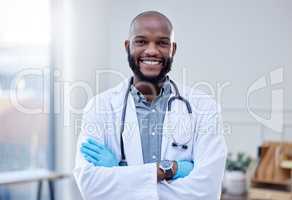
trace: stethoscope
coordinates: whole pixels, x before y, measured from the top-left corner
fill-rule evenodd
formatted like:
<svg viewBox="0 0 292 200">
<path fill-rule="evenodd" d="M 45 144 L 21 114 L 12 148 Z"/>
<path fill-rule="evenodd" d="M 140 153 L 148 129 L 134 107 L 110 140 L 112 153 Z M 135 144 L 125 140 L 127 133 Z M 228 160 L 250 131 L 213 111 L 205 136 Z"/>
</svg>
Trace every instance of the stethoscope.
<svg viewBox="0 0 292 200">
<path fill-rule="evenodd" d="M 124 144 L 123 137 L 122 137 L 125 126 L 125 119 L 126 115 L 127 103 L 130 91 L 131 91 L 131 87 L 133 83 L 133 77 L 131 77 L 125 96 L 124 100 L 124 104 L 123 106 L 121 119 L 120 136 L 120 144 L 121 156 L 121 160 L 119 163 L 120 166 L 125 166 L 128 164 L 127 163 L 124 150 Z M 169 113 L 171 110 L 171 106 L 174 100 L 179 100 L 183 102 L 186 106 L 188 113 L 188 114 L 192 114 L 192 109 L 190 104 L 189 101 L 188 101 L 180 95 L 179 91 L 176 84 L 172 80 L 167 77 L 167 78 L 173 86 L 175 90 L 175 96 L 171 97 L 168 102 L 167 109 Z M 172 137 L 173 141 L 172 143 L 172 147 L 177 148 L 181 148 L 182 150 L 186 150 L 188 149 L 188 145 L 186 144 L 193 138 L 191 138 L 187 141 L 184 143 L 178 143 L 175 139 L 173 135 Z"/>
</svg>

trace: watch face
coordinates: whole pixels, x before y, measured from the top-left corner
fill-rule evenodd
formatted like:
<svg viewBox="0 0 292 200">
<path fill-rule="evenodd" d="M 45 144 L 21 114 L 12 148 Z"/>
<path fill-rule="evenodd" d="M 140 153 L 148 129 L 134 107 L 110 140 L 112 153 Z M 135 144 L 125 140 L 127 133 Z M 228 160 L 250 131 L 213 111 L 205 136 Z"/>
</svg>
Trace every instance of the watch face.
<svg viewBox="0 0 292 200">
<path fill-rule="evenodd" d="M 173 168 L 172 167 L 172 161 L 168 160 L 164 160 L 160 162 L 161 167 L 166 170 L 169 169 Z"/>
</svg>

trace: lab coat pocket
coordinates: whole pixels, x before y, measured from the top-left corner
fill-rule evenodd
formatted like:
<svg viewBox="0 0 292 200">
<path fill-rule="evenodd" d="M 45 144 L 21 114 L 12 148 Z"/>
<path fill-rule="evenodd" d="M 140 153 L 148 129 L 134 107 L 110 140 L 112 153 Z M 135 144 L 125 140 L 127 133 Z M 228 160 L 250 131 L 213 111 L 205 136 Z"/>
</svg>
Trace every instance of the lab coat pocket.
<svg viewBox="0 0 292 200">
<path fill-rule="evenodd" d="M 168 114 L 168 129 L 166 135 L 168 139 L 168 141 L 167 150 L 165 155 L 165 159 L 174 160 L 192 160 L 192 151 L 193 147 L 194 129 L 195 131 L 194 124 L 194 120 L 192 119 L 192 115 L 188 113 L 172 113 L 172 112 Z"/>
</svg>

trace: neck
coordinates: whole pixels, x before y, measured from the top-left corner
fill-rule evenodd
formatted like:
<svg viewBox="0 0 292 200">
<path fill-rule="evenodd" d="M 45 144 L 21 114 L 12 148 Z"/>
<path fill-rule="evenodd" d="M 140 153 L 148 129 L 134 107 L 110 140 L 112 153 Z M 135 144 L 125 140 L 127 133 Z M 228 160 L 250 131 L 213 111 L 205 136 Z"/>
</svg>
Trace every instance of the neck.
<svg viewBox="0 0 292 200">
<path fill-rule="evenodd" d="M 143 81 L 138 78 L 139 77 L 134 76 L 133 84 L 139 91 L 140 92 L 146 97 L 147 101 L 148 101 L 152 102 L 158 95 L 159 94 L 165 80 L 164 78 L 161 82 L 160 82 L 156 84 L 154 83 Z"/>
</svg>

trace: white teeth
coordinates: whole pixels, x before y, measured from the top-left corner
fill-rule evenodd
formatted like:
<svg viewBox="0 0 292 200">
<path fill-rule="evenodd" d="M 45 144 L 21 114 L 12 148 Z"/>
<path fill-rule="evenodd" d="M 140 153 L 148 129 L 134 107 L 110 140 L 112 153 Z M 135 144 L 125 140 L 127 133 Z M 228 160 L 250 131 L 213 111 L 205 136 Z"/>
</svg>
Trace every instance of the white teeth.
<svg viewBox="0 0 292 200">
<path fill-rule="evenodd" d="M 152 65 L 156 65 L 160 63 L 159 61 L 149 61 L 143 60 L 145 61 L 141 61 L 145 64 Z"/>
</svg>

